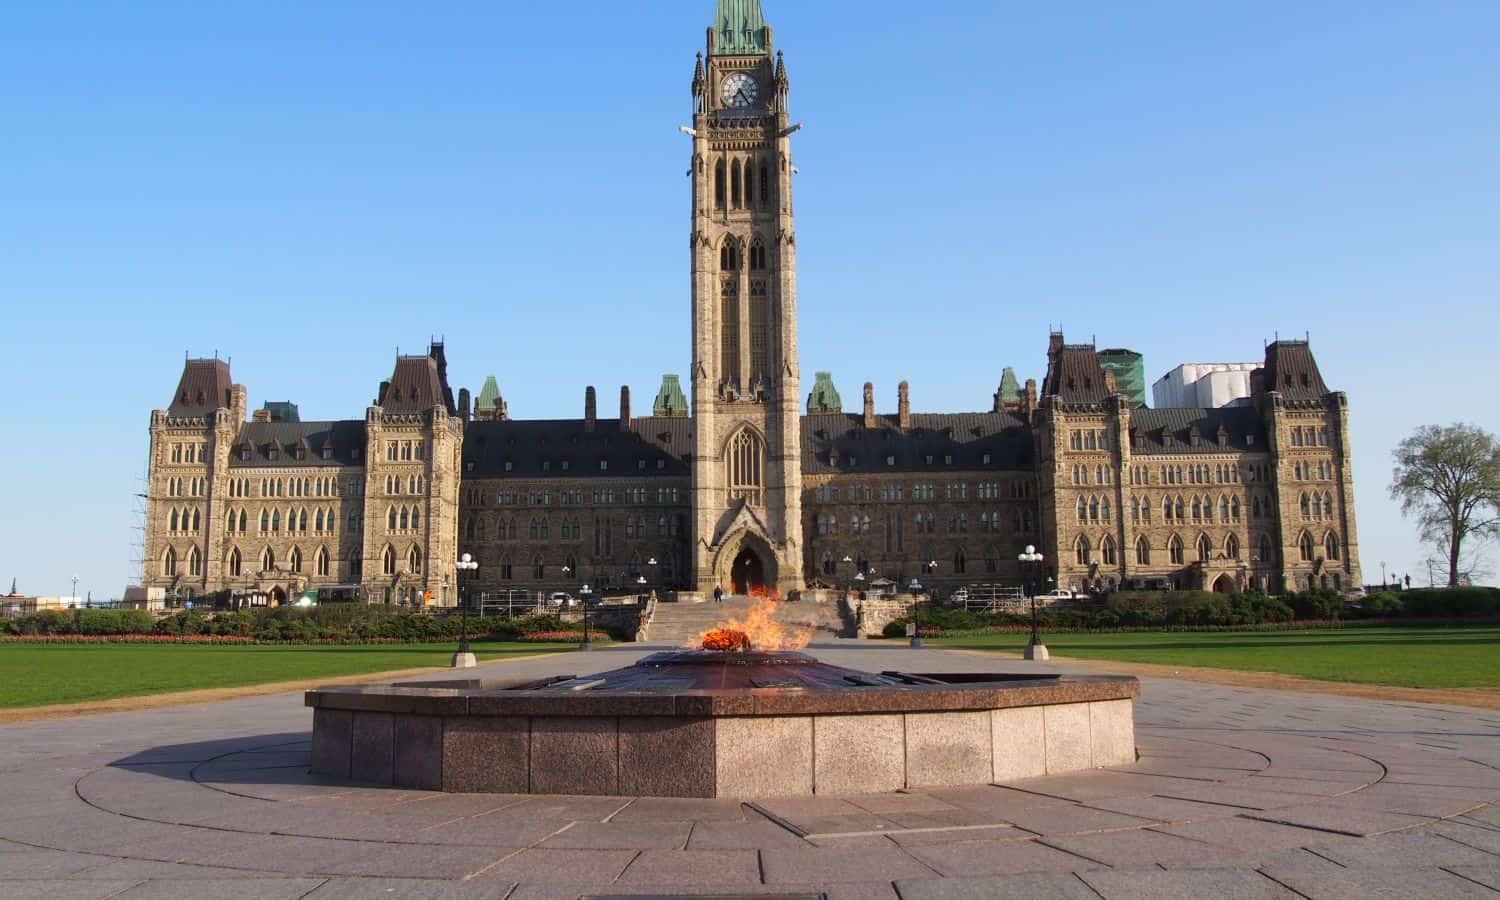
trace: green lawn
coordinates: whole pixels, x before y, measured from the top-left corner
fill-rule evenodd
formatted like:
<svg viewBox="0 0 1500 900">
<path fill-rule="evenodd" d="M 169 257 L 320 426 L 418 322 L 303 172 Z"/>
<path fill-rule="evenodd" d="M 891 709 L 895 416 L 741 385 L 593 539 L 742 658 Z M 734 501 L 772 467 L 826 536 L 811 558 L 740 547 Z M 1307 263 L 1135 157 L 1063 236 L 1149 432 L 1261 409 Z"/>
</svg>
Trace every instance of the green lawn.
<svg viewBox="0 0 1500 900">
<path fill-rule="evenodd" d="M 1429 688 L 1500 687 L 1500 627 L 1458 627 L 1454 628 L 1357 628 L 1264 632 L 1123 633 L 1043 634 L 1044 640 L 1053 656 L 1280 673 L 1312 679 Z M 1028 635 L 1002 634 L 932 639 L 931 645 L 967 649 L 1021 652 Z"/>
<path fill-rule="evenodd" d="M 314 680 L 447 665 L 454 650 L 454 643 L 353 646 L 129 644 L 0 644 L 0 709 L 93 701 L 202 689 L 225 688 L 289 681 Z M 473 649 L 480 662 L 574 649 L 574 644 L 474 643 Z"/>
</svg>

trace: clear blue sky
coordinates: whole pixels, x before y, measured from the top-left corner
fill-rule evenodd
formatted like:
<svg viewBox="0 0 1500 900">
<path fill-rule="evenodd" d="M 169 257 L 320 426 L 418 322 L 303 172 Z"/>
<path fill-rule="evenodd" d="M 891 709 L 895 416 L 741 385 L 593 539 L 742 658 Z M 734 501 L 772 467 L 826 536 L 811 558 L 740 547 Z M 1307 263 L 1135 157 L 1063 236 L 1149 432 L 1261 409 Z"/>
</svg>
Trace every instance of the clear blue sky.
<svg viewBox="0 0 1500 900">
<path fill-rule="evenodd" d="M 149 411 L 168 404 L 185 352 L 229 355 L 253 402 L 293 399 L 307 418 L 360 418 L 396 353 L 446 335 L 455 384 L 474 388 L 496 373 L 515 417 L 580 416 L 584 385 L 598 384 L 606 407 L 624 382 L 644 406 L 664 373 L 688 369 L 687 137 L 691 69 L 713 11 L 713 0 L 550 2 L 8 3 L 0 36 L 0 353 L 7 515 L 0 517 L 0 572 L 31 593 L 64 594 L 75 571 L 95 597 L 116 596 L 131 578 L 132 495 L 144 470 Z M 1363 564 L 1376 580 L 1381 559 L 1414 574 L 1423 553 L 1385 495 L 1392 445 L 1417 425 L 1465 419 L 1498 430 L 1495 334 L 1500 323 L 1500 4 L 1476 2 L 1022 3 L 956 0 L 933 4 L 764 0 L 792 75 L 794 116 L 808 127 L 796 138 L 803 378 L 827 368 L 850 403 L 871 379 L 884 409 L 907 378 L 919 411 L 986 409 L 1005 364 L 1040 378 L 1048 327 L 1145 353 L 1151 379 L 1182 361 L 1255 361 L 1266 338 L 1309 333 L 1327 379 L 1352 399 Z"/>
</svg>

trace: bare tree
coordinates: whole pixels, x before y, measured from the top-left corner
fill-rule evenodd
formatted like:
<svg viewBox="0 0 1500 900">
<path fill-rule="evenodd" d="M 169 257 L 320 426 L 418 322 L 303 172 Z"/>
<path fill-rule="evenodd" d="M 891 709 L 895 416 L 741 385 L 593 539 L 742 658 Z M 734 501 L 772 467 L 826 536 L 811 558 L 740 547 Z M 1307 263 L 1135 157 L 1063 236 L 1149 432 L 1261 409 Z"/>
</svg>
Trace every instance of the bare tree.
<svg viewBox="0 0 1500 900">
<path fill-rule="evenodd" d="M 1450 588 L 1461 583 L 1464 542 L 1500 534 L 1500 449 L 1494 436 L 1474 426 L 1459 423 L 1452 426 L 1423 426 L 1399 445 L 1394 452 L 1395 466 L 1389 493 L 1400 502 L 1405 515 L 1416 518 L 1423 538 L 1444 553 Z"/>
</svg>

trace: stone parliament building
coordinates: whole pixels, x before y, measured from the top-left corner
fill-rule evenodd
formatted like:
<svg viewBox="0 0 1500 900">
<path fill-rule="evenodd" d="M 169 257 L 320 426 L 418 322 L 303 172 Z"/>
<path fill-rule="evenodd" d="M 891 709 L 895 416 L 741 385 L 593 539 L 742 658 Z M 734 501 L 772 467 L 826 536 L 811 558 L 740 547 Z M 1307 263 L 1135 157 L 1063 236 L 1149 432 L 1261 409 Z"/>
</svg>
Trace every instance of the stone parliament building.
<svg viewBox="0 0 1500 900">
<path fill-rule="evenodd" d="M 692 353 L 689 391 L 666 375 L 648 417 L 634 417 L 628 388 L 622 388 L 618 415 L 600 419 L 594 388 L 587 388 L 582 419 L 512 421 L 494 378 L 477 395 L 449 387 L 445 346 L 398 358 L 361 420 L 304 423 L 292 403 L 271 403 L 254 412 L 222 359 L 189 359 L 168 408 L 152 413 L 143 585 L 157 601 L 239 593 L 280 604 L 315 589 L 370 602 L 456 604 L 452 562 L 463 552 L 480 561 L 474 591 L 576 592 L 583 583 L 623 592 L 645 579 L 652 589 L 690 593 L 776 591 L 789 596 L 810 586 L 843 587 L 857 575 L 946 591 L 968 584 L 1020 585 L 1017 555 L 1029 543 L 1041 549 L 1058 587 L 1093 591 L 1130 588 L 1281 591 L 1360 586 L 1346 396 L 1327 387 L 1307 341 L 1277 341 L 1267 347 L 1247 404 L 1218 409 L 1146 409 L 1121 394 L 1095 347 L 1049 337 L 1044 379 L 1023 384 L 1007 368 L 988 411 L 951 414 L 913 413 L 907 384 L 900 385 L 895 414 L 878 412 L 873 388 L 865 384 L 861 412 L 847 414 L 830 374 L 818 373 L 804 403 L 798 366 L 796 253 L 788 73 L 757 0 L 722 0 L 693 75 L 691 238 Z"/>
</svg>

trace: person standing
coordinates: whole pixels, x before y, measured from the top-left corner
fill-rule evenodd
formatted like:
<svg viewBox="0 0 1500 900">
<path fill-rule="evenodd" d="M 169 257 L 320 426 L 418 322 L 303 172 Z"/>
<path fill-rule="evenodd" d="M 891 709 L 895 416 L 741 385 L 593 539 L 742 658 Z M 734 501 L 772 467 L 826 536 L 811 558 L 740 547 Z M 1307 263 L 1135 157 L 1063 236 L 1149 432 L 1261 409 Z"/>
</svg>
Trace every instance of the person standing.
<svg viewBox="0 0 1500 900">
<path fill-rule="evenodd" d="M 716 604 L 723 604 L 724 592 L 722 586 L 716 586 L 713 593 L 714 599 Z"/>
</svg>

